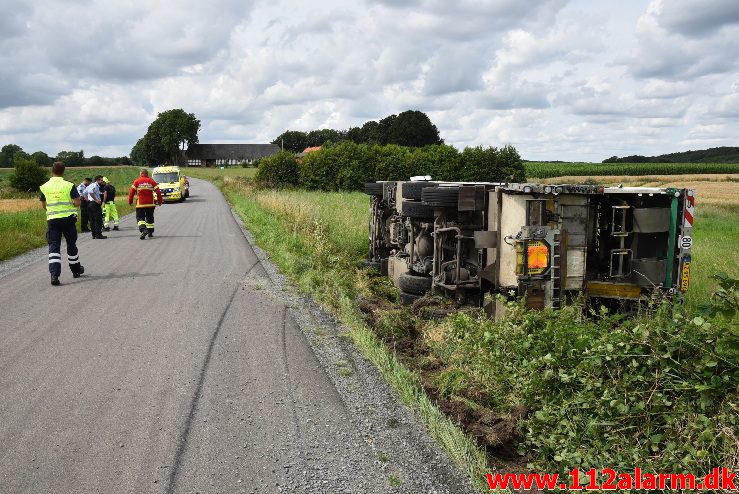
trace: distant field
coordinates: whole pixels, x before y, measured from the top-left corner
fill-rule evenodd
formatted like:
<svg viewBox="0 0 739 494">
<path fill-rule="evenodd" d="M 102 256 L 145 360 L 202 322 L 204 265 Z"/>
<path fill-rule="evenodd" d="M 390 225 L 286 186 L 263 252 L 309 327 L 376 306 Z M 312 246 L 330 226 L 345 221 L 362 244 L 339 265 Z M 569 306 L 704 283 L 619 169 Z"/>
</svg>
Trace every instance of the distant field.
<svg viewBox="0 0 739 494">
<path fill-rule="evenodd" d="M 228 177 L 244 176 L 245 177 L 253 177 L 256 173 L 257 169 L 252 167 L 248 168 L 232 167 L 222 169 L 218 168 L 190 167 L 183 167 L 182 170 L 184 171 L 185 175 L 208 180 L 214 180 L 219 178 Z"/>
<path fill-rule="evenodd" d="M 698 206 L 707 205 L 714 205 L 724 207 L 739 206 L 739 174 L 699 174 L 690 176 L 658 175 L 650 175 L 637 177 L 633 176 L 568 176 L 540 179 L 544 183 L 582 183 L 588 180 L 604 185 L 614 185 L 656 187 L 664 188 L 670 187 L 695 189 Z"/>
<path fill-rule="evenodd" d="M 529 180 L 554 177 L 571 176 L 599 176 L 610 175 L 633 176 L 658 175 L 722 174 L 739 174 L 739 164 L 675 163 L 561 163 L 539 162 L 525 162 L 526 174 Z"/>
</svg>

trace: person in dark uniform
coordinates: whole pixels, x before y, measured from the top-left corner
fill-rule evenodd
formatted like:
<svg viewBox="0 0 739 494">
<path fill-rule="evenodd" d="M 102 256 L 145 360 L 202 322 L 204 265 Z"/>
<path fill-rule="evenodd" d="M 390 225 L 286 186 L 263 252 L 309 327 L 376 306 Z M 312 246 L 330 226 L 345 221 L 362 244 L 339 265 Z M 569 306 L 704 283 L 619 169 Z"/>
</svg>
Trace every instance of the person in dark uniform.
<svg viewBox="0 0 739 494">
<path fill-rule="evenodd" d="M 84 192 L 88 200 L 90 209 L 90 220 L 93 239 L 106 239 L 107 237 L 102 234 L 103 222 L 103 217 L 102 206 L 104 202 L 104 190 L 103 175 L 97 175 L 94 182 L 89 185 Z"/>
<path fill-rule="evenodd" d="M 85 189 L 91 184 L 92 180 L 91 178 L 87 177 L 77 186 L 77 190 L 79 194 L 81 201 L 80 211 L 81 229 L 82 232 L 90 232 L 89 217 L 89 205 L 85 195 Z"/>
<path fill-rule="evenodd" d="M 40 199 L 42 207 L 46 210 L 47 226 L 48 226 L 47 235 L 49 250 L 49 269 L 51 277 L 51 284 L 55 286 L 61 285 L 59 279 L 61 272 L 61 238 L 64 237 L 66 241 L 68 263 L 74 278 L 81 276 L 84 272 L 84 267 L 80 264 L 78 249 L 76 245 L 77 235 L 76 225 L 77 209 L 81 203 L 79 192 L 73 183 L 63 179 L 65 165 L 59 161 L 52 164 L 52 177 L 40 187 L 41 194 Z"/>
</svg>

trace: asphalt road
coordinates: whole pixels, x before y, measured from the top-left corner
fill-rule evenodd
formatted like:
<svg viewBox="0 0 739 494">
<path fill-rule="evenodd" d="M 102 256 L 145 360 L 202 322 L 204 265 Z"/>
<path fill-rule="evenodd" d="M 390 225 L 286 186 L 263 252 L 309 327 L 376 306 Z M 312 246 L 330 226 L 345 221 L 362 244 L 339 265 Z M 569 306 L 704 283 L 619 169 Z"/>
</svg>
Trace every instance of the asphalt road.
<svg viewBox="0 0 739 494">
<path fill-rule="evenodd" d="M 326 338 L 324 345 L 305 336 L 305 324 L 330 324 L 330 319 L 300 305 L 276 285 L 267 265 L 258 258 L 218 190 L 207 182 L 193 180 L 193 196 L 187 202 L 156 208 L 156 238 L 140 241 L 133 217 L 124 218 L 119 232 L 109 232 L 107 240 L 80 239 L 79 248 L 86 275 L 75 280 L 64 263 L 61 287 L 50 286 L 45 256 L 0 279 L 0 493 L 344 492 L 470 492 L 469 484 L 430 440 L 354 350 L 341 347 L 340 338 Z M 332 357 L 353 369 L 346 381 L 332 369 Z"/>
</svg>

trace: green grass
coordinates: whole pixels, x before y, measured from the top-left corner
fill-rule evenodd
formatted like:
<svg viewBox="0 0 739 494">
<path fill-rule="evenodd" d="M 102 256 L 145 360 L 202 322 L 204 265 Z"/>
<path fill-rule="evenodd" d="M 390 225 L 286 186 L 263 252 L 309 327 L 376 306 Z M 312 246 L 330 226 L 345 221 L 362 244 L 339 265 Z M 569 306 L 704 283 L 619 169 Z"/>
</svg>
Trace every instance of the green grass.
<svg viewBox="0 0 739 494">
<path fill-rule="evenodd" d="M 716 281 L 710 277 L 718 272 L 724 272 L 739 279 L 739 207 L 735 206 L 724 207 L 710 206 L 702 206 L 695 221 L 693 232 L 693 259 L 690 286 L 686 296 L 688 307 L 695 309 L 701 304 L 707 303 L 712 292 L 716 287 Z"/>
<path fill-rule="evenodd" d="M 187 176 L 213 181 L 213 182 L 222 184 L 224 177 L 254 177 L 258 168 L 252 167 L 247 168 L 235 167 L 230 167 L 222 169 L 218 168 L 190 167 L 182 167 L 183 173 Z"/>
<path fill-rule="evenodd" d="M 0 212 L 0 260 L 6 260 L 29 250 L 46 245 L 46 220 L 44 210 L 40 209 L 10 213 Z"/>
<path fill-rule="evenodd" d="M 732 174 L 739 173 L 739 164 L 680 163 L 579 163 L 525 162 L 526 175 L 529 180 L 540 178 L 551 178 L 561 176 L 596 176 L 617 175 L 622 176 L 671 175 L 708 174 Z"/>
<path fill-rule="evenodd" d="M 39 205 L 38 209 L 16 212 L 0 212 L 0 260 L 6 260 L 34 248 L 46 245 L 46 221 L 44 212 Z M 67 168 L 64 178 L 78 185 L 84 177 L 93 177 L 98 174 L 106 176 L 116 188 L 116 206 L 121 217 L 132 212 L 134 208 L 126 203 L 129 186 L 139 174 L 139 167 L 113 167 L 109 168 Z M 38 194 L 22 193 L 10 190 L 7 184 L 7 176 L 13 171 L 8 169 L 0 169 L 0 199 L 36 199 Z"/>
</svg>

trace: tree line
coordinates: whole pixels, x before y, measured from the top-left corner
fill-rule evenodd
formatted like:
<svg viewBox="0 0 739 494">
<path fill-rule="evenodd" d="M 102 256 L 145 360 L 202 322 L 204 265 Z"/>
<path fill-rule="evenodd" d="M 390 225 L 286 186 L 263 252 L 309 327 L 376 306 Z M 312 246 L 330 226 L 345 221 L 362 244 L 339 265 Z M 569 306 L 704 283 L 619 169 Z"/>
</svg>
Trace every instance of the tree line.
<svg viewBox="0 0 739 494">
<path fill-rule="evenodd" d="M 652 156 L 634 155 L 623 157 L 613 156 L 604 160 L 603 163 L 728 163 L 739 163 L 739 147 L 717 147 L 704 150 L 691 150 L 684 152 L 670 153 L 657 156 Z"/>
<path fill-rule="evenodd" d="M 16 167 L 17 163 L 21 161 L 31 161 L 40 166 L 47 167 L 56 161 L 63 161 L 67 167 L 94 166 L 105 166 L 132 165 L 131 160 L 126 156 L 109 158 L 95 155 L 88 158 L 84 157 L 84 150 L 76 151 L 60 151 L 53 157 L 42 151 L 37 151 L 30 154 L 25 151 L 19 146 L 15 144 L 8 144 L 0 148 L 0 168 L 11 168 Z"/>
<path fill-rule="evenodd" d="M 271 143 L 281 146 L 284 151 L 300 152 L 309 147 L 321 146 L 328 142 L 334 142 L 348 141 L 358 144 L 376 144 L 385 145 L 392 144 L 411 147 L 421 147 L 429 145 L 443 144 L 443 139 L 440 138 L 438 129 L 424 112 L 413 110 L 407 110 L 397 115 L 393 114 L 378 121 L 369 121 L 360 126 L 350 128 L 346 130 L 320 129 L 307 132 L 288 130 L 277 137 Z"/>
</svg>

